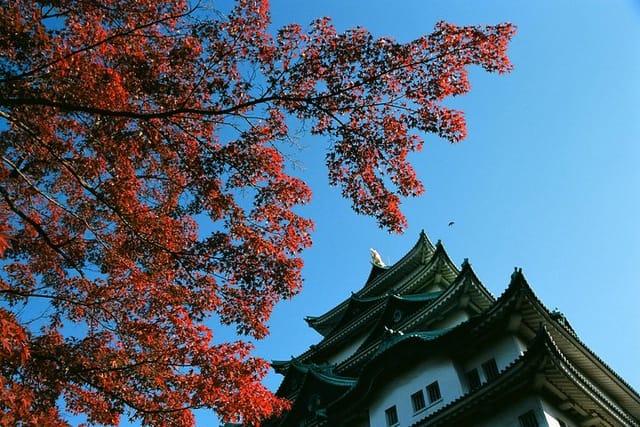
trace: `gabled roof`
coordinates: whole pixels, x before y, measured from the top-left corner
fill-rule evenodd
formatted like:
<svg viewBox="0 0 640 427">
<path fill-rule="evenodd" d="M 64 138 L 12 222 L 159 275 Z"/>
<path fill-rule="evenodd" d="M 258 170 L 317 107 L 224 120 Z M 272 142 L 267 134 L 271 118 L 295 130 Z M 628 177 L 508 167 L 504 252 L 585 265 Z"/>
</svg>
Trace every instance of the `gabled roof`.
<svg viewBox="0 0 640 427">
<path fill-rule="evenodd" d="M 337 412 L 338 416 L 352 409 L 356 410 L 367 401 L 371 394 L 375 392 L 378 385 L 387 381 L 398 373 L 409 369 L 417 363 L 432 355 L 444 353 L 451 345 L 463 343 L 467 335 L 468 327 L 467 322 L 454 328 L 431 331 L 418 331 L 410 333 L 390 333 L 378 344 L 373 353 L 360 372 L 357 383 L 344 395 L 330 403 L 331 410 Z"/>
<path fill-rule="evenodd" d="M 404 318 L 399 323 L 386 326 L 407 334 L 414 332 L 427 332 L 432 328 L 429 324 L 446 317 L 447 313 L 460 308 L 465 304 L 465 309 L 470 310 L 476 314 L 491 307 L 495 300 L 486 288 L 479 281 L 467 260 L 458 275 L 451 285 L 445 290 L 441 292 L 428 304 L 423 304 L 420 308 Z M 384 325 L 378 324 L 377 328 L 372 329 L 378 334 L 371 333 L 369 338 L 359 348 L 354 354 L 336 367 L 337 372 L 355 375 L 362 365 L 373 356 L 383 338 L 382 331 Z"/>
<path fill-rule="evenodd" d="M 305 320 L 315 329 L 325 337 L 331 334 L 332 331 L 337 330 L 353 319 L 354 316 L 363 311 L 374 306 L 385 298 L 386 295 L 367 297 L 358 297 L 356 293 L 351 295 L 347 300 L 343 302 L 343 306 L 341 310 L 337 312 L 332 316 L 324 321 L 317 321 L 318 318 L 310 317 L 306 317 Z"/>
<path fill-rule="evenodd" d="M 299 356 L 299 360 L 310 361 L 324 360 L 335 351 L 339 350 L 345 342 L 351 342 L 355 339 L 364 335 L 369 337 L 368 342 L 381 334 L 385 326 L 393 327 L 412 315 L 419 310 L 437 300 L 442 291 L 432 293 L 402 296 L 389 293 L 378 297 L 371 297 L 361 306 L 362 299 L 353 296 L 353 305 L 348 305 L 354 310 L 361 310 L 351 316 L 344 316 L 346 320 L 340 322 L 341 327 L 336 328 L 334 333 L 330 334 L 324 339 Z M 394 319 L 400 312 L 400 318 Z"/>
<path fill-rule="evenodd" d="M 459 271 L 453 264 L 440 241 L 435 247 L 431 246 L 426 236 L 423 232 L 418 242 L 410 252 L 421 253 L 417 248 L 434 248 L 425 252 L 430 256 L 423 264 L 417 265 L 415 269 L 386 293 L 363 296 L 359 293 L 354 293 L 335 309 L 318 318 L 305 319 L 324 335 L 324 339 L 300 356 L 301 360 L 319 362 L 330 356 L 327 352 L 334 351 L 364 334 L 368 335 L 360 350 L 366 350 L 369 344 L 380 336 L 385 326 L 393 329 L 397 326 L 405 332 L 416 330 L 436 311 L 428 309 L 431 304 L 438 304 L 441 310 L 438 315 L 444 316 L 448 308 L 462 304 L 457 298 L 465 293 L 469 312 L 477 313 L 490 307 L 496 298 L 482 285 L 466 258 Z M 421 301 L 408 313 L 403 313 L 401 324 L 394 322 L 390 323 L 383 312 L 389 317 L 389 298 L 391 294 L 400 303 L 407 304 L 411 301 Z M 438 294 L 434 292 L 421 293 L 431 289 L 445 289 L 441 294 L 447 294 L 447 298 L 432 298 Z M 360 355 L 359 364 L 370 352 Z M 408 263 L 411 257 L 402 258 Z M 394 269 L 400 262 L 390 268 Z"/>
<path fill-rule="evenodd" d="M 352 295 L 359 298 L 374 297 L 384 295 L 390 291 L 401 282 L 414 274 L 417 269 L 431 261 L 436 251 L 436 247 L 431 243 L 424 231 L 422 231 L 417 242 L 411 250 L 396 263 L 387 267 L 382 267 L 372 264 L 372 268 L 369 277 L 362 288 Z M 305 318 L 308 324 L 322 335 L 325 336 L 329 334 L 342 319 L 351 299 L 347 299 L 321 316 L 310 316 Z"/>
<path fill-rule="evenodd" d="M 358 383 L 338 400 L 331 402 L 332 409 L 341 412 L 347 407 L 356 408 L 367 400 L 369 393 L 374 391 L 378 382 L 383 382 L 427 357 L 435 354 L 452 356 L 467 353 L 482 342 L 505 333 L 505 329 L 521 333 L 523 328 L 534 331 L 526 354 L 535 354 L 536 342 L 543 339 L 535 328 L 543 327 L 545 338 L 544 345 L 549 347 L 549 340 L 553 342 L 552 349 L 565 366 L 571 366 L 571 375 L 579 380 L 571 381 L 554 376 L 556 386 L 563 384 L 570 389 L 559 393 L 577 393 L 587 386 L 591 391 L 575 396 L 581 399 L 580 408 L 606 407 L 615 413 L 610 417 L 622 417 L 630 423 L 620 425 L 632 425 L 640 419 L 640 396 L 587 348 L 577 337 L 575 333 L 557 313 L 548 311 L 532 292 L 520 270 L 516 270 L 507 289 L 489 310 L 451 329 L 444 330 L 403 333 L 391 331 L 378 343 L 359 372 Z M 445 300 L 448 293 L 460 292 L 461 287 L 452 286 L 437 299 Z M 446 423 L 434 425 L 463 425 L 447 419 Z M 588 401 L 594 393 L 603 395 L 592 402 Z M 437 303 L 433 303 L 429 309 L 437 309 Z M 344 371 L 339 364 L 335 371 Z M 522 387 L 528 383 L 523 380 Z"/>
<path fill-rule="evenodd" d="M 357 383 L 355 379 L 338 376 L 332 373 L 332 365 L 319 365 L 303 363 L 293 360 L 286 364 L 287 370 L 285 378 L 277 391 L 277 395 L 292 400 L 292 406 L 286 414 L 278 419 L 267 421 L 265 425 L 279 427 L 292 426 L 298 427 L 298 420 L 304 418 L 325 417 L 325 409 L 329 401 L 333 400 L 346 392 Z"/>
<path fill-rule="evenodd" d="M 562 351 L 580 371 L 587 375 L 605 391 L 626 407 L 633 408 L 632 412 L 634 417 L 640 419 L 640 395 L 582 342 L 576 333 L 563 316 L 556 311 L 549 311 L 537 297 L 525 279 L 521 269 L 516 269 L 512 275 L 509 286 L 491 309 L 486 312 L 481 323 L 476 326 L 479 330 L 487 327 L 485 323 L 499 322 L 510 316 L 509 322 L 511 328 L 531 337 L 535 336 L 535 330 L 541 323 L 545 325 L 553 338 Z"/>
<path fill-rule="evenodd" d="M 604 393 L 578 370 L 561 351 L 545 327 L 541 326 L 536 336 L 525 353 L 499 374 L 497 378 L 466 394 L 412 425 L 412 427 L 429 426 L 471 425 L 482 419 L 491 417 L 495 412 L 495 405 L 488 406 L 487 402 L 496 402 L 505 407 L 511 403 L 529 394 L 542 395 L 556 406 L 561 407 L 581 422 L 592 421 L 601 421 L 604 425 L 639 426 L 638 420 L 629 412 L 629 408 L 623 408 Z"/>
<path fill-rule="evenodd" d="M 520 269 L 516 269 L 506 290 L 497 300 L 482 284 L 466 259 L 459 270 L 454 266 L 440 242 L 433 246 L 423 231 L 415 246 L 397 263 L 387 268 L 374 266 L 363 288 L 324 315 L 308 319 L 309 323 L 324 335 L 324 339 L 297 358 L 284 362 L 273 362 L 274 369 L 286 375 L 277 394 L 295 399 L 288 420 L 298 419 L 296 413 L 309 417 L 308 402 L 315 390 L 322 390 L 323 409 L 328 404 L 329 414 L 348 415 L 350 411 L 361 411 L 368 397 L 381 384 L 396 374 L 435 354 L 448 356 L 460 361 L 472 356 L 475 350 L 508 333 L 514 333 L 527 344 L 527 351 L 494 380 L 463 396 L 422 421 L 418 425 L 466 425 L 477 418 L 465 418 L 464 412 L 479 417 L 486 413 L 486 402 L 504 401 L 535 392 L 558 404 L 579 418 L 589 414 L 613 425 L 637 426 L 640 419 L 640 396 L 581 341 L 565 317 L 559 311 L 549 311 L 532 291 Z M 308 362 L 325 360 L 358 338 L 362 343 L 355 353 L 336 365 L 315 365 Z M 442 329 L 441 319 L 463 310 L 472 317 L 452 328 Z M 315 414 L 320 419 L 328 414 L 322 411 Z M 532 389 L 532 379 L 537 379 L 536 390 Z M 438 292 L 424 293 L 435 288 Z"/>
<path fill-rule="evenodd" d="M 383 270 L 378 269 L 376 273 L 372 271 L 364 286 L 358 293 L 363 296 L 368 295 L 379 295 L 386 292 L 395 286 L 399 279 L 403 279 L 417 267 L 427 263 L 434 255 L 436 248 L 431 242 L 426 233 L 422 230 L 416 243 L 399 261 Z"/>
<path fill-rule="evenodd" d="M 419 310 L 429 305 L 438 298 L 443 292 L 431 292 L 431 293 L 411 295 L 409 296 L 389 295 L 385 302 L 384 306 L 377 318 L 375 323 L 371 323 L 368 329 L 369 333 L 365 341 L 361 344 L 360 348 L 366 348 L 373 342 L 380 341 L 381 337 L 389 331 L 395 328 L 399 330 L 406 319 L 411 317 Z"/>
</svg>

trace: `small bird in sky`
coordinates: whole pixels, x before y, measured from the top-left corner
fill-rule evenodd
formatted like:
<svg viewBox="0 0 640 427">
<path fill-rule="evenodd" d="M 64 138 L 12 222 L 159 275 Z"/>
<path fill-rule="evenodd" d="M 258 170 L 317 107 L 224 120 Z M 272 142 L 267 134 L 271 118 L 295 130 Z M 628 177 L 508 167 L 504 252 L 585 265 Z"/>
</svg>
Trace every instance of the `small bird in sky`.
<svg viewBox="0 0 640 427">
<path fill-rule="evenodd" d="M 450 221 L 448 224 L 449 227 L 453 226 L 455 223 L 454 221 Z"/>
</svg>

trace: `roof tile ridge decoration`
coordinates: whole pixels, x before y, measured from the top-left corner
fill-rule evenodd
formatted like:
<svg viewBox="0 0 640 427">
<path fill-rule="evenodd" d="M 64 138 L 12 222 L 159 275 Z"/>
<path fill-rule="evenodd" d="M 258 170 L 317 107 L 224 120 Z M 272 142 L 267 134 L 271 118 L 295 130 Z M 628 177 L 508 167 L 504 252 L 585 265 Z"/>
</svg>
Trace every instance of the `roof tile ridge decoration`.
<svg viewBox="0 0 640 427">
<path fill-rule="evenodd" d="M 606 394 L 602 392 L 601 388 L 593 384 L 593 382 L 581 373 L 561 350 L 544 324 L 539 327 L 544 334 L 544 345 L 546 345 L 551 355 L 564 366 L 560 366 L 565 372 L 573 377 L 574 382 L 581 382 L 580 387 L 588 389 L 589 394 L 597 396 L 600 400 L 605 402 L 609 406 L 617 411 L 615 415 L 625 417 L 626 421 L 638 425 L 634 420 L 632 415 L 628 413 Z"/>
<path fill-rule="evenodd" d="M 363 288 L 358 291 L 357 294 L 365 295 L 369 293 L 374 289 L 377 288 L 389 278 L 399 271 L 412 260 L 418 258 L 420 264 L 426 264 L 432 257 L 436 250 L 436 248 L 430 240 L 424 230 L 422 230 L 417 241 L 411 249 L 399 260 L 385 269 L 385 271 L 370 280 L 368 279 Z"/>
<path fill-rule="evenodd" d="M 381 307 L 384 307 L 384 302 L 387 296 L 383 296 L 378 304 L 377 304 L 371 309 L 365 312 L 355 320 L 347 325 L 349 327 L 338 329 L 337 331 L 333 330 L 317 344 L 312 344 L 309 349 L 299 356 L 297 357 L 301 360 L 305 360 L 310 357 L 320 349 L 323 349 L 330 346 L 344 337 L 349 335 L 352 331 L 365 322 L 379 314 Z"/>
<path fill-rule="evenodd" d="M 469 403 L 464 401 L 471 401 L 478 396 L 481 396 L 486 389 L 499 387 L 501 382 L 505 382 L 519 369 L 526 369 L 527 363 L 532 358 L 535 363 L 536 355 L 539 359 L 538 363 L 543 360 L 539 353 L 544 349 L 545 335 L 549 335 L 546 330 L 541 334 L 537 334 L 533 341 L 531 346 L 526 351 L 500 371 L 498 376 L 491 381 L 483 383 L 481 386 L 474 389 L 463 394 L 436 411 L 413 423 L 410 427 L 417 427 L 429 425 L 433 419 L 458 405 Z"/>
<path fill-rule="evenodd" d="M 446 251 L 440 240 L 439 240 L 434 251 L 429 259 L 423 263 L 423 268 L 415 271 L 417 273 L 411 276 L 397 287 L 397 292 L 401 294 L 409 293 L 421 282 L 423 278 L 429 274 L 433 274 L 435 269 L 437 275 L 439 269 L 443 267 L 448 269 L 451 274 L 459 275 L 459 271 L 457 267 L 453 262 Z"/>
<path fill-rule="evenodd" d="M 435 251 L 435 248 L 424 231 L 422 230 L 417 241 L 411 249 L 398 261 L 392 265 L 384 268 L 378 267 L 372 263 L 373 269 L 378 268 L 384 270 L 384 275 L 378 275 L 370 284 L 371 274 L 363 287 L 354 294 L 360 297 L 364 297 L 372 289 L 376 288 L 387 277 L 399 269 L 411 259 L 415 258 L 419 253 L 421 256 L 421 263 L 426 263 L 431 257 Z M 348 298 L 323 314 L 318 316 L 306 316 L 304 319 L 308 324 L 311 327 L 325 337 L 327 332 L 323 333 L 318 325 L 322 323 L 326 322 L 340 314 L 346 307 L 350 299 Z"/>
<path fill-rule="evenodd" d="M 441 292 L 439 296 L 430 304 L 415 313 L 406 319 L 398 326 L 398 330 L 411 330 L 411 327 L 418 324 L 427 317 L 431 315 L 437 308 L 441 307 L 458 293 L 463 291 L 462 286 L 449 286 L 446 290 Z M 337 365 L 336 370 L 341 371 L 351 366 L 356 364 L 360 361 L 365 359 L 378 348 L 379 342 L 377 340 L 372 342 L 365 348 L 360 347 L 353 355 Z"/>
<path fill-rule="evenodd" d="M 516 267 L 511 276 L 511 280 L 507 288 L 498 299 L 494 305 L 489 309 L 484 317 L 484 321 L 479 324 L 478 329 L 483 322 L 488 322 L 502 311 L 508 309 L 510 305 L 517 303 L 518 300 L 527 299 L 538 308 L 540 312 L 548 321 L 555 328 L 559 331 L 563 331 L 569 339 L 574 341 L 574 345 L 585 352 L 592 360 L 601 365 L 604 370 L 612 375 L 621 385 L 629 390 L 636 401 L 640 402 L 640 394 L 631 386 L 605 362 L 586 345 L 579 337 L 572 327 L 568 326 L 563 322 L 558 320 L 558 316 L 548 309 L 542 301 L 537 296 L 529 284 L 524 275 L 521 268 Z"/>
<path fill-rule="evenodd" d="M 349 335 L 352 331 L 356 329 L 364 323 L 377 316 L 382 316 L 389 300 L 392 299 L 399 301 L 413 302 L 430 301 L 438 298 L 442 292 L 434 292 L 409 296 L 403 296 L 389 292 L 379 296 L 367 298 L 360 298 L 352 296 L 355 300 L 367 300 L 374 301 L 378 300 L 378 304 L 374 305 L 370 310 L 363 312 L 363 315 L 358 317 L 341 328 L 336 328 L 326 335 L 324 339 L 317 344 L 313 344 L 309 350 L 299 356 L 299 360 L 305 360 L 310 357 L 319 350 L 329 347 L 338 341 Z"/>
<path fill-rule="evenodd" d="M 464 291 L 464 277 L 460 273 L 452 284 L 440 294 L 433 303 L 421 310 L 420 310 L 400 325 L 403 328 L 408 329 L 421 323 L 426 318 L 431 315 L 433 311 L 442 306 L 460 293 Z"/>
<path fill-rule="evenodd" d="M 467 277 L 470 279 L 471 283 L 475 283 L 484 294 L 493 302 L 495 302 L 496 298 L 490 290 L 484 285 L 475 272 L 468 258 L 464 258 L 464 259 L 461 265 L 459 276 L 462 280 Z M 455 279 L 458 280 L 458 278 Z"/>
<path fill-rule="evenodd" d="M 522 274 L 522 270 L 521 268 L 516 271 L 522 278 L 525 286 L 524 290 L 526 294 L 531 297 L 533 302 L 543 309 L 547 317 L 554 322 L 552 323 L 558 326 L 569 334 L 581 347 L 583 349 L 619 381 L 633 393 L 635 398 L 640 402 L 640 394 L 611 368 L 608 364 L 604 361 L 587 346 L 577 334 L 574 329 L 558 319 L 557 315 L 556 315 L 546 307 L 544 303 L 539 299 Z"/>
<path fill-rule="evenodd" d="M 638 425 L 633 417 L 604 395 L 587 379 L 576 369 L 558 347 L 546 327 L 541 324 L 539 330 L 527 351 L 504 368 L 494 380 L 485 383 L 478 388 L 466 393 L 434 412 L 415 422 L 411 427 L 416 427 L 430 425 L 438 425 L 435 419 L 444 415 L 449 411 L 461 412 L 463 408 L 456 408 L 456 406 L 469 405 L 477 398 L 481 398 L 485 391 L 492 388 L 497 389 L 516 375 L 518 370 L 526 370 L 529 366 L 536 367 L 536 371 L 541 365 L 550 361 L 560 370 L 566 373 L 577 388 L 581 389 L 586 393 L 592 395 L 596 394 L 601 406 L 613 409 L 618 413 L 609 412 L 615 417 L 621 416 L 632 425 Z"/>
<path fill-rule="evenodd" d="M 441 292 L 434 292 L 426 294 L 420 294 L 407 297 L 390 292 L 386 294 L 384 305 L 382 307 L 382 311 L 375 324 L 371 326 L 369 333 L 362 343 L 354 353 L 354 354 L 358 354 L 363 348 L 366 349 L 373 343 L 379 342 L 382 339 L 373 335 L 382 327 L 386 330 L 391 331 L 385 322 L 385 318 L 393 308 L 395 310 L 403 310 L 397 306 L 401 303 L 419 303 L 431 301 L 437 299 Z M 399 328 L 402 324 L 402 311 L 400 317 L 393 326 Z"/>
<path fill-rule="evenodd" d="M 388 364 L 380 363 L 376 367 L 375 365 L 380 358 L 392 351 L 400 351 L 399 346 L 405 342 L 410 340 L 424 343 L 428 345 L 439 339 L 441 339 L 455 330 L 459 329 L 461 325 L 456 325 L 455 327 L 442 329 L 431 331 L 416 331 L 405 334 L 399 331 L 389 330 L 386 339 L 379 342 L 374 356 L 366 362 L 361 373 L 357 377 L 357 382 L 350 390 L 330 403 L 330 406 L 337 404 L 350 393 L 355 393 L 358 387 L 366 389 L 364 396 L 356 393 L 356 399 L 363 400 L 374 388 L 369 384 L 365 384 L 365 380 L 375 382 L 380 373 L 389 368 Z M 374 370 L 373 375 L 365 375 L 364 372 Z"/>
</svg>

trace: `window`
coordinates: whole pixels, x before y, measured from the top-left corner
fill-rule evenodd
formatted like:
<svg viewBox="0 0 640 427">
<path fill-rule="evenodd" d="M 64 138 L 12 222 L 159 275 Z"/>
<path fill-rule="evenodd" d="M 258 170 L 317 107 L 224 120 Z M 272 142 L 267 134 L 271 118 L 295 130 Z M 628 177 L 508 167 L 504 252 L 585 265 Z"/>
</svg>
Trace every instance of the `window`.
<svg viewBox="0 0 640 427">
<path fill-rule="evenodd" d="M 539 425 L 534 412 L 535 411 L 531 410 L 519 416 L 518 419 L 521 427 L 538 427 Z"/>
<path fill-rule="evenodd" d="M 441 395 L 439 385 L 437 381 L 435 381 L 426 387 L 430 403 L 434 403 L 436 401 L 441 399 Z"/>
<path fill-rule="evenodd" d="M 385 414 L 386 418 L 387 426 L 393 426 L 397 424 L 398 424 L 398 416 L 396 407 L 395 405 L 385 410 Z"/>
<path fill-rule="evenodd" d="M 414 412 L 417 412 L 426 407 L 423 391 L 421 390 L 411 395 L 411 399 Z"/>
<path fill-rule="evenodd" d="M 475 368 L 465 373 L 466 378 L 469 389 L 472 390 L 480 386 L 480 379 L 478 371 Z"/>
<path fill-rule="evenodd" d="M 488 381 L 490 381 L 496 378 L 499 374 L 499 373 L 495 359 L 492 358 L 482 364 L 482 368 L 484 373 L 487 380 Z"/>
</svg>

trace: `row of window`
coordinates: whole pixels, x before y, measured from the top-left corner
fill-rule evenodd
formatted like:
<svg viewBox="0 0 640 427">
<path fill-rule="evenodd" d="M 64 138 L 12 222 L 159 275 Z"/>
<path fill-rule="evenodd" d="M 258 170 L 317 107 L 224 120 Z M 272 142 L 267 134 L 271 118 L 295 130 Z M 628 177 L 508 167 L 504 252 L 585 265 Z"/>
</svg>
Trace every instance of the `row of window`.
<svg viewBox="0 0 640 427">
<path fill-rule="evenodd" d="M 525 413 L 519 416 L 518 419 L 520 427 L 539 427 L 539 423 L 533 410 L 530 410 Z M 556 418 L 560 426 L 561 427 L 567 427 L 567 424 L 561 420 Z"/>
<path fill-rule="evenodd" d="M 441 399 L 441 394 L 438 382 L 436 381 L 426 386 L 426 395 L 430 406 Z M 422 389 L 411 395 L 411 401 L 414 413 L 418 412 L 425 408 L 427 404 L 423 390 Z M 385 410 L 385 414 L 387 426 L 393 426 L 399 423 L 397 407 L 394 405 Z"/>
<path fill-rule="evenodd" d="M 493 358 L 481 364 L 482 371 L 483 371 L 486 381 L 490 381 L 496 378 L 499 374 L 496 362 L 494 358 Z M 465 373 L 466 380 L 470 391 L 481 385 L 481 381 L 478 369 L 474 368 Z"/>
<path fill-rule="evenodd" d="M 411 402 L 414 413 L 419 412 L 427 406 L 427 398 L 429 406 L 442 398 L 438 382 L 436 381 L 426 386 L 426 398 L 422 389 L 411 395 Z M 486 381 L 492 380 L 499 375 L 499 371 L 495 359 L 493 358 L 481 364 L 481 368 L 483 372 Z M 482 382 L 480 378 L 480 374 L 477 368 L 473 368 L 465 373 L 466 378 L 469 389 L 472 390 L 480 386 Z M 393 426 L 399 423 L 398 413 L 395 405 L 385 409 L 385 414 L 387 426 Z"/>
<path fill-rule="evenodd" d="M 539 427 L 538 421 L 533 410 L 529 410 L 518 417 L 520 427 Z M 385 411 L 387 426 L 394 426 L 398 424 L 399 420 L 396 406 L 394 405 Z M 419 392 L 415 393 L 411 396 L 414 412 L 417 412 L 425 407 L 425 400 L 421 389 Z M 434 382 L 427 387 L 427 392 L 429 396 L 430 403 L 433 403 L 441 398 L 439 387 L 437 382 Z M 561 427 L 566 427 L 566 423 L 560 420 L 558 420 Z"/>
</svg>

